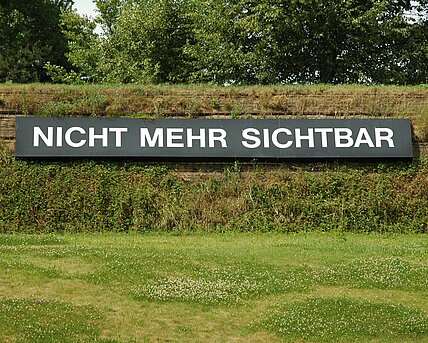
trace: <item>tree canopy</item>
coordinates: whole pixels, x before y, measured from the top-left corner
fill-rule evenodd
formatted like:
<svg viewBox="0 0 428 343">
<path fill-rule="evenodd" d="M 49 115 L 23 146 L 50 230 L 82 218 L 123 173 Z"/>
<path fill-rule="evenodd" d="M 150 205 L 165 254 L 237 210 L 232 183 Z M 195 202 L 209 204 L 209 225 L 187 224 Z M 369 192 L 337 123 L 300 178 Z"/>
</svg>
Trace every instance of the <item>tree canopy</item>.
<svg viewBox="0 0 428 343">
<path fill-rule="evenodd" d="M 54 82 L 81 82 L 87 80 L 94 82 L 135 83 L 166 83 L 203 82 L 243 84 L 298 83 L 340 83 L 413 84 L 428 83 L 428 1 L 390 0 L 118 0 L 95 0 L 99 15 L 93 20 L 79 15 L 71 9 L 72 1 L 35 0 L 28 4 L 24 0 L 0 1 L 0 81 L 9 80 L 22 82 L 37 79 L 44 80 L 43 65 Z M 40 16 L 41 12 L 49 14 L 45 24 Z"/>
<path fill-rule="evenodd" d="M 73 4 L 72 0 L 34 0 L 30 1 L 22 0 L 0 0 L 0 82 L 8 81 L 23 82 L 46 81 L 47 77 L 44 68 L 44 64 L 49 61 L 54 64 L 69 66 L 65 54 L 67 50 L 67 41 L 61 30 L 59 23 L 61 11 L 70 11 Z"/>
</svg>

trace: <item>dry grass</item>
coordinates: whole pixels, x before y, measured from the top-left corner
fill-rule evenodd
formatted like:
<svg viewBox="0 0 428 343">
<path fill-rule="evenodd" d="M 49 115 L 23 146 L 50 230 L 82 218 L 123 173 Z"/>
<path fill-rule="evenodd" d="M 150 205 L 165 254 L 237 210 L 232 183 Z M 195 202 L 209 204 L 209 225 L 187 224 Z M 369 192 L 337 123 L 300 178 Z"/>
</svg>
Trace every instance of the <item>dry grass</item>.
<svg viewBox="0 0 428 343">
<path fill-rule="evenodd" d="M 426 87 L 379 87 L 357 86 L 279 86 L 227 87 L 193 86 L 104 86 L 88 85 L 84 86 L 40 85 L 0 85 L 0 98 L 5 108 L 26 111 L 31 114 L 39 114 L 55 103 L 70 103 L 85 100 L 97 102 L 99 115 L 121 116 L 150 114 L 151 115 L 229 115 L 232 110 L 242 115 L 251 114 L 274 115 L 313 115 L 344 116 L 348 115 L 393 116 L 412 116 L 416 114 L 426 114 L 428 103 L 428 91 Z"/>
<path fill-rule="evenodd" d="M 346 117 L 350 116 L 367 117 L 407 117 L 412 119 L 416 139 L 420 141 L 428 141 L 428 88 L 424 86 L 405 87 L 385 86 L 326 85 L 298 86 L 263 86 L 241 87 L 223 87 L 202 85 L 172 86 L 124 86 L 90 85 L 81 86 L 33 84 L 27 85 L 18 85 L 2 84 L 0 88 L 0 108 L 4 111 L 15 111 L 33 115 L 60 116 L 74 116 L 78 115 L 120 117 L 158 117 L 171 116 L 194 117 L 247 117 L 251 116 L 264 117 L 278 116 L 297 117 Z"/>
</svg>

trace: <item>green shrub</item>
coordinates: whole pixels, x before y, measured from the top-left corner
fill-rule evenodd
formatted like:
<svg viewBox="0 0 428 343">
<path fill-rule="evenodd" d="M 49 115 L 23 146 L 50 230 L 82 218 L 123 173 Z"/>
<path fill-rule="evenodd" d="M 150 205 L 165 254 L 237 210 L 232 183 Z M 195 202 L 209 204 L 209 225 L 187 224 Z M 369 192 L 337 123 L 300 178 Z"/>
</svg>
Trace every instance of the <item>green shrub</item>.
<svg viewBox="0 0 428 343">
<path fill-rule="evenodd" d="M 106 110 L 108 104 L 106 96 L 99 94 L 85 94 L 66 101 L 55 101 L 49 102 L 45 105 L 43 110 L 41 111 L 40 115 L 45 116 L 74 116 L 78 115 L 87 116 L 101 116 L 105 114 Z"/>
<path fill-rule="evenodd" d="M 172 231 L 177 230 L 232 231 L 262 231 L 295 232 L 305 230 L 333 230 L 355 232 L 428 232 L 428 164 L 426 160 L 407 164 L 369 165 L 363 167 L 355 165 L 317 165 L 312 173 L 308 167 L 284 167 L 275 171 L 264 170 L 240 171 L 240 166 L 236 164 L 221 174 L 209 174 L 202 178 L 184 182 L 179 173 L 172 172 L 163 166 L 148 166 L 143 163 L 81 161 L 77 162 L 34 162 L 17 160 L 3 147 L 0 156 L 0 232 L 73 232 L 90 231 Z"/>
</svg>

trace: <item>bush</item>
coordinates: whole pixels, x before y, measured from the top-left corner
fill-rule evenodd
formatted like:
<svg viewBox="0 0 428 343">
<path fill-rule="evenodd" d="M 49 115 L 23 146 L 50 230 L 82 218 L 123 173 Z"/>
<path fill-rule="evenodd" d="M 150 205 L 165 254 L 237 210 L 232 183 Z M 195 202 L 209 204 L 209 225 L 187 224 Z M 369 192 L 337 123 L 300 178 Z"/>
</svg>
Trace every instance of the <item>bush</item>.
<svg viewBox="0 0 428 343">
<path fill-rule="evenodd" d="M 262 231 L 293 232 L 305 230 L 335 230 L 355 232 L 428 232 L 428 160 L 422 160 L 408 164 L 370 165 L 316 165 L 293 168 L 285 166 L 279 169 L 240 171 L 239 167 L 228 168 L 221 174 L 209 174 L 202 178 L 184 182 L 180 174 L 170 171 L 164 166 L 147 165 L 139 162 L 100 162 L 90 161 L 68 162 L 36 162 L 16 160 L 6 148 L 1 148 L 0 173 L 0 232 L 27 232 L 138 231 L 189 231 L 193 230 L 216 231 Z"/>
</svg>

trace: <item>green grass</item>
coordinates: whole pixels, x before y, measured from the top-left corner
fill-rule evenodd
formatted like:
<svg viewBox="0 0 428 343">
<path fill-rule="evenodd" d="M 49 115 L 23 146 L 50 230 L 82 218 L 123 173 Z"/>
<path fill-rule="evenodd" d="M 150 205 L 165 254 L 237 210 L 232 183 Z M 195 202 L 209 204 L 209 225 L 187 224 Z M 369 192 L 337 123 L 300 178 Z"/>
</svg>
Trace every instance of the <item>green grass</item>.
<svg viewBox="0 0 428 343">
<path fill-rule="evenodd" d="M 428 316 L 422 311 L 411 309 L 400 304 L 375 303 L 370 301 L 363 301 L 345 297 L 335 298 L 312 298 L 284 308 L 276 315 L 266 322 L 266 326 L 284 335 L 286 339 L 306 340 L 310 341 L 315 340 L 330 342 L 335 341 L 351 341 L 357 339 L 369 340 L 378 338 L 384 340 L 411 339 L 422 339 L 428 331 Z"/>
<path fill-rule="evenodd" d="M 169 234 L 126 234 L 122 233 L 45 235 L 0 235 L 0 342 L 138 342 L 142 341 L 279 342 L 367 341 L 386 342 L 428 342 L 428 238 L 427 234 L 389 235 L 312 232 L 296 234 L 247 233 L 175 235 Z"/>
<path fill-rule="evenodd" d="M 93 323 L 100 320 L 100 315 L 89 306 L 75 306 L 68 303 L 52 300 L 25 298 L 18 299 L 7 299 L 0 302 L 0 340 L 5 341 L 42 342 L 74 342 L 84 340 L 102 341 L 98 339 L 99 331 Z"/>
</svg>

